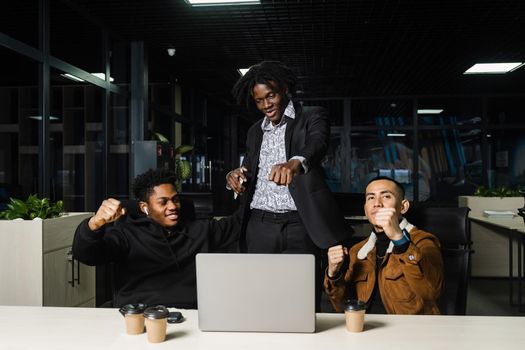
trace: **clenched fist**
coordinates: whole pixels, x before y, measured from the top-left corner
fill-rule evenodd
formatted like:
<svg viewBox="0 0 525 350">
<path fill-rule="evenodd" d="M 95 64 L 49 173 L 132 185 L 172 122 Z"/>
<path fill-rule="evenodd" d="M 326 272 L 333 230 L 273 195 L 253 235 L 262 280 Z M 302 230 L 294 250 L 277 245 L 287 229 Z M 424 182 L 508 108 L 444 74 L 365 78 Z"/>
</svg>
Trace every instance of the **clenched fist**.
<svg viewBox="0 0 525 350">
<path fill-rule="evenodd" d="M 375 214 L 375 225 L 381 227 L 384 232 L 389 238 L 391 240 L 398 240 L 402 238 L 403 234 L 399 226 L 399 215 L 395 208 L 380 208 Z"/>
<path fill-rule="evenodd" d="M 328 249 L 328 266 L 327 273 L 330 278 L 336 275 L 340 269 L 343 264 L 346 255 L 348 255 L 348 248 L 344 247 L 341 245 L 336 245 L 338 246 L 333 246 Z"/>
<path fill-rule="evenodd" d="M 109 198 L 104 200 L 94 216 L 89 220 L 88 225 L 91 230 L 95 231 L 99 229 L 106 224 L 118 220 L 121 216 L 126 214 L 125 209 L 121 207 L 121 202 L 113 198 Z"/>
<path fill-rule="evenodd" d="M 272 181 L 278 185 L 289 185 L 292 181 L 294 176 L 300 174 L 302 167 L 301 161 L 297 159 L 292 159 L 285 163 L 277 164 L 272 166 L 270 174 L 268 178 L 269 181 Z"/>
</svg>

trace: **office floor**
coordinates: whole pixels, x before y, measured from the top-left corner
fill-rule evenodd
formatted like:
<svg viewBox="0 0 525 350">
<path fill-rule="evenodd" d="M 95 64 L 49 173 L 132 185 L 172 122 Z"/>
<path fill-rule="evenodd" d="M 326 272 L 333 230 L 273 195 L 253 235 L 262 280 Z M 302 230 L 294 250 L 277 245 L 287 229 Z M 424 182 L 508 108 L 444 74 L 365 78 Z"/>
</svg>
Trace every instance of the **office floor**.
<svg viewBox="0 0 525 350">
<path fill-rule="evenodd" d="M 467 315 L 483 315 L 506 316 L 525 316 L 525 312 L 519 312 L 517 305 L 511 306 L 509 302 L 509 283 L 507 279 L 503 278 L 474 278 L 470 280 L 467 303 Z M 517 284 L 515 281 L 514 286 L 514 297 L 516 303 L 517 295 Z M 525 293 L 522 293 L 522 297 L 525 301 Z M 522 287 L 525 288 L 525 283 Z"/>
<path fill-rule="evenodd" d="M 525 316 L 525 312 L 520 313 L 516 305 L 512 306 L 509 303 L 509 284 L 507 279 L 501 278 L 474 278 L 470 280 L 467 303 L 467 315 L 514 316 Z M 321 308 L 322 312 L 333 312 L 331 304 L 323 293 Z M 515 283 L 514 289 L 515 299 L 517 291 L 517 284 Z M 525 301 L 525 291 L 523 297 Z M 525 283 L 523 287 L 525 288 Z"/>
</svg>

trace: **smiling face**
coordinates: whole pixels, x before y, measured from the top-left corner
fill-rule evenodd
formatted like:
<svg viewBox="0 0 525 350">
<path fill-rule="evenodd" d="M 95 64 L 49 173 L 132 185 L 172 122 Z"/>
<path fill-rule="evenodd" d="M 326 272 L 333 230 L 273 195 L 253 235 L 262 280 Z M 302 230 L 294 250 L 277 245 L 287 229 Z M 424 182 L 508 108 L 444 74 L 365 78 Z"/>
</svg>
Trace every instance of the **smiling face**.
<svg viewBox="0 0 525 350">
<path fill-rule="evenodd" d="M 286 107 L 288 103 L 288 99 L 286 98 L 287 88 L 280 92 L 275 86 L 264 84 L 256 84 L 253 88 L 252 94 L 256 107 L 260 111 L 275 125 L 279 123 Z"/>
<path fill-rule="evenodd" d="M 140 202 L 141 210 L 145 213 L 154 221 L 166 228 L 172 228 L 178 224 L 180 220 L 180 207 L 181 209 L 180 199 L 173 184 L 160 184 L 160 185 L 153 187 L 153 191 L 147 202 Z"/>
<path fill-rule="evenodd" d="M 409 201 L 401 197 L 402 195 L 394 182 L 382 179 L 369 183 L 365 192 L 365 202 L 364 206 L 365 214 L 370 222 L 377 231 L 383 231 L 381 227 L 377 225 L 375 217 L 378 210 L 382 208 L 394 208 L 399 219 L 409 208 Z"/>
</svg>

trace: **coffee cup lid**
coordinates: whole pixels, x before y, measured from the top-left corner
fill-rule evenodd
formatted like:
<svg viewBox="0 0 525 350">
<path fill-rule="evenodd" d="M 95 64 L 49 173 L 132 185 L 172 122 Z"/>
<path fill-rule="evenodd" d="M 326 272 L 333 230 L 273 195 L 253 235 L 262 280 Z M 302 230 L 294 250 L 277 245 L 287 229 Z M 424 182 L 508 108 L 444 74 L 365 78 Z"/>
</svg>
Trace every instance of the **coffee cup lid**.
<svg viewBox="0 0 525 350">
<path fill-rule="evenodd" d="M 169 314 L 169 310 L 164 306 L 162 305 L 158 305 L 153 307 L 148 307 L 144 312 L 144 316 L 149 319 L 160 319 L 167 318 Z"/>
<path fill-rule="evenodd" d="M 138 303 L 136 304 L 129 304 L 122 306 L 119 310 L 119 311 L 122 315 L 131 314 L 142 314 L 146 308 L 147 306 L 146 304 Z"/>
<path fill-rule="evenodd" d="M 366 303 L 363 301 L 355 299 L 350 299 L 345 302 L 345 310 L 348 311 L 360 311 L 366 309 Z"/>
</svg>

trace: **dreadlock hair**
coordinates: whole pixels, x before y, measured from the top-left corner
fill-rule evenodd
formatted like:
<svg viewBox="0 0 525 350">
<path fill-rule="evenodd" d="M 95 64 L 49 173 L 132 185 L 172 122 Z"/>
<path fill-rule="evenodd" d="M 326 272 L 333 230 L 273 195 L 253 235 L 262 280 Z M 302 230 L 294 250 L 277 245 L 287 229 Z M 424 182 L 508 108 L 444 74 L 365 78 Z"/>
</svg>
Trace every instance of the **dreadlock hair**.
<svg viewBox="0 0 525 350">
<path fill-rule="evenodd" d="M 258 84 L 264 84 L 276 88 L 279 92 L 283 92 L 287 87 L 289 93 L 292 94 L 295 90 L 295 86 L 297 81 L 297 77 L 291 69 L 281 62 L 277 61 L 263 61 L 250 67 L 249 71 L 237 81 L 232 90 L 232 93 L 238 105 L 243 106 L 243 105 L 250 111 L 257 111 L 252 95 L 254 86 Z"/>
<path fill-rule="evenodd" d="M 392 178 L 385 176 L 376 176 L 368 182 L 365 188 L 371 183 L 380 180 L 386 180 L 391 182 L 394 183 L 401 196 L 401 199 L 405 199 L 405 190 L 403 185 L 397 181 Z"/>
<path fill-rule="evenodd" d="M 133 184 L 133 192 L 136 198 L 141 201 L 147 202 L 149 198 L 153 192 L 153 187 L 163 184 L 171 184 L 175 185 L 177 178 L 176 174 L 172 171 L 165 169 L 149 169 L 148 171 L 135 177 Z"/>
</svg>

